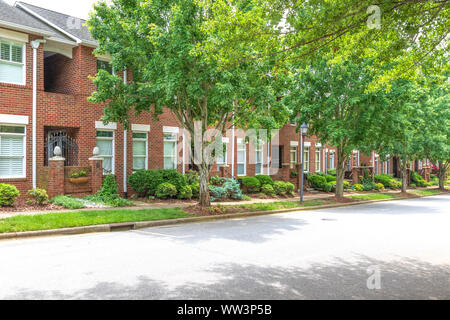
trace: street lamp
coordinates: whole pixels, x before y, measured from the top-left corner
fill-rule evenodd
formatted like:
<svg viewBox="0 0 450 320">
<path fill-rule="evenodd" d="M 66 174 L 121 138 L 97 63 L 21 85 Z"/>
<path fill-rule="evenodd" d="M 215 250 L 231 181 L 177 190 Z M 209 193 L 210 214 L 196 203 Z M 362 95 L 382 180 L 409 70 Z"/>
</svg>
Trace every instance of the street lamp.
<svg viewBox="0 0 450 320">
<path fill-rule="evenodd" d="M 300 191 L 301 197 L 300 202 L 303 203 L 303 196 L 304 176 L 304 145 L 306 134 L 307 136 L 308 128 L 309 128 L 307 124 L 305 123 L 303 123 L 301 127 L 300 126 L 302 138 L 301 155 L 301 173 L 300 171 L 301 177 Z"/>
</svg>

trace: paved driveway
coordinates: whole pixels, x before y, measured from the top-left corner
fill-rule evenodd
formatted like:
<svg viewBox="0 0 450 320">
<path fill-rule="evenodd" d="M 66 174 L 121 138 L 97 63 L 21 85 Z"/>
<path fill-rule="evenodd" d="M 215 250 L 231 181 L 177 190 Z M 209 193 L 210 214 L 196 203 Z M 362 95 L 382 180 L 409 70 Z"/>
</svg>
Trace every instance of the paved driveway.
<svg viewBox="0 0 450 320">
<path fill-rule="evenodd" d="M 324 210 L 299 212 L 252 218 L 154 228 L 127 232 L 31 239 L 0 242 L 0 299 L 7 299 L 182 299 L 363 299 L 367 298 L 412 299 L 450 299 L 450 195 L 442 195 L 433 197 Z"/>
</svg>

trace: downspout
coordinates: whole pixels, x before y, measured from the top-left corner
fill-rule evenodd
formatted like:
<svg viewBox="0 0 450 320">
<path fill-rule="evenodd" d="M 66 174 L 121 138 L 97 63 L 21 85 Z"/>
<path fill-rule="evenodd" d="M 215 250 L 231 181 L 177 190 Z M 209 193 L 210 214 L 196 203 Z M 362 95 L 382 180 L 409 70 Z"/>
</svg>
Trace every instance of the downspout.
<svg viewBox="0 0 450 320">
<path fill-rule="evenodd" d="M 32 183 L 33 189 L 37 189 L 37 176 L 36 161 L 37 157 L 36 150 L 37 123 L 37 50 L 41 43 L 45 43 L 45 40 L 35 40 L 31 42 L 31 46 L 33 50 L 33 72 L 32 79 L 33 83 L 32 98 Z"/>
<path fill-rule="evenodd" d="M 127 189 L 127 130 L 128 129 L 124 128 L 124 142 L 123 153 L 124 151 L 123 158 L 124 158 L 123 163 L 123 182 L 124 198 L 126 199 L 128 198 Z M 123 79 L 125 86 L 127 83 L 127 69 L 125 66 L 123 75 Z"/>
<path fill-rule="evenodd" d="M 234 117 L 234 113 L 233 111 L 232 122 L 233 120 L 232 133 L 232 167 L 231 169 L 232 173 L 231 175 L 234 179 L 234 173 L 235 173 L 234 169 L 235 165 L 235 132 Z"/>
<path fill-rule="evenodd" d="M 185 159 L 186 153 L 185 155 L 186 143 L 185 133 L 185 129 L 183 126 L 182 144 L 183 142 L 182 157 L 182 173 L 184 176 L 186 172 L 185 168 L 186 162 L 185 164 Z"/>
</svg>

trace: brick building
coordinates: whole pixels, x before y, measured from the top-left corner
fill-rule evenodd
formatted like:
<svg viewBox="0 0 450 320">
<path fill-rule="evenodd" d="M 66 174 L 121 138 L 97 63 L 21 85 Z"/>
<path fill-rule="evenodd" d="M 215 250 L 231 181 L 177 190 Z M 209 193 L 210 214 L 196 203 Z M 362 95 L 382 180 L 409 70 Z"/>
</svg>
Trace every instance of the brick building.
<svg viewBox="0 0 450 320">
<path fill-rule="evenodd" d="M 105 69 L 112 72 L 108 57 L 96 57 L 93 53 L 97 43 L 91 36 L 83 20 L 21 2 L 11 6 L 0 0 L 0 183 L 10 183 L 16 185 L 22 193 L 34 187 L 51 188 L 56 183 L 50 179 L 56 175 L 50 168 L 56 145 L 61 148 L 64 165 L 59 165 L 65 178 L 64 193 L 79 194 L 94 192 L 96 181 L 83 187 L 66 182 L 72 173 L 84 170 L 90 173 L 93 169 L 89 160 L 93 155 L 93 149 L 98 146 L 104 174 L 115 173 L 121 193 L 132 192 L 126 182 L 134 170 L 143 169 L 176 168 L 182 173 L 190 168 L 190 146 L 182 128 L 174 116 L 167 109 L 157 122 L 146 112 L 137 117 L 131 117 L 131 128 L 126 131 L 120 123 L 105 124 L 100 120 L 103 113 L 103 105 L 89 103 L 87 99 L 96 88 L 89 78 L 97 73 L 98 69 Z M 251 176 L 257 174 L 271 174 L 275 179 L 297 182 L 295 175 L 299 170 L 300 137 L 293 125 L 285 125 L 274 142 L 256 147 L 246 141 L 244 132 L 230 128 L 223 140 L 226 146 L 226 154 L 218 159 L 218 164 L 212 168 L 212 175 L 235 176 Z M 330 146 L 322 146 L 314 137 L 305 139 L 305 172 L 323 172 L 336 166 L 335 150 Z M 132 72 L 117 71 L 125 81 L 132 81 Z M 392 164 L 387 167 L 378 161 L 379 171 L 392 172 Z M 360 159 L 351 159 L 350 167 L 356 165 Z"/>
</svg>

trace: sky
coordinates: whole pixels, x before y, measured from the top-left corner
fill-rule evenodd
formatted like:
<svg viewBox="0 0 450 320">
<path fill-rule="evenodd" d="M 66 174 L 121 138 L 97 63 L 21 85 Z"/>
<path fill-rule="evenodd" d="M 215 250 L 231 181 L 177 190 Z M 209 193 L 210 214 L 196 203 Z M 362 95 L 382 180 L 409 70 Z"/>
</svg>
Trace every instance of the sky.
<svg viewBox="0 0 450 320">
<path fill-rule="evenodd" d="M 88 18 L 88 14 L 94 4 L 95 0 L 59 0 L 20 0 L 23 2 L 38 6 L 55 11 L 63 13 L 79 18 L 86 19 Z M 17 1 L 13 0 L 3 0 L 12 6 L 13 4 Z"/>
</svg>

